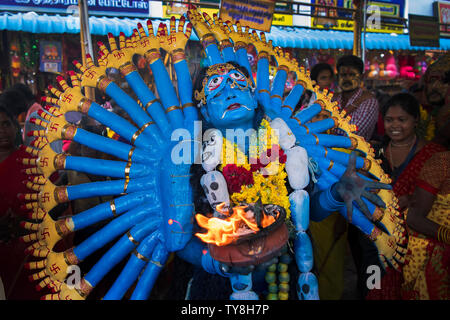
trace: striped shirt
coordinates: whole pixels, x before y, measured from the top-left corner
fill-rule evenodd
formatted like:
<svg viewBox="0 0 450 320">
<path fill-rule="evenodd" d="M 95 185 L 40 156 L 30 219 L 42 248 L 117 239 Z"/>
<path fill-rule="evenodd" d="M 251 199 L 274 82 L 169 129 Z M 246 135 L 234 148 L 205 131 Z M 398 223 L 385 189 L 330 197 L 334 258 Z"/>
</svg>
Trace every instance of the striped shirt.
<svg viewBox="0 0 450 320">
<path fill-rule="evenodd" d="M 372 95 L 365 93 L 363 89 L 359 88 L 352 96 L 348 101 L 346 105 L 342 107 L 342 93 L 335 95 L 334 100 L 338 102 L 340 110 L 354 110 L 349 113 L 351 117 L 350 123 L 356 125 L 357 129 L 356 134 L 360 135 L 368 142 L 372 136 L 378 120 L 379 111 L 379 107 L 377 99 Z M 364 99 L 363 95 L 368 97 Z M 355 103 L 360 105 L 354 105 Z"/>
</svg>

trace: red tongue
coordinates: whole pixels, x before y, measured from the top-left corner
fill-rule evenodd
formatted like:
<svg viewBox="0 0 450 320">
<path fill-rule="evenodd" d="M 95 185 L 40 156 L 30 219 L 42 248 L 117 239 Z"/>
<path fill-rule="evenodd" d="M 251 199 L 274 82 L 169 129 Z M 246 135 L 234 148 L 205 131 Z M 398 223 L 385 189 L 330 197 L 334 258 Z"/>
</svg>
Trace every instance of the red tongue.
<svg viewBox="0 0 450 320">
<path fill-rule="evenodd" d="M 232 110 L 237 108 L 241 105 L 237 104 L 239 103 L 235 103 L 231 105 L 226 109 L 231 110 Z"/>
</svg>

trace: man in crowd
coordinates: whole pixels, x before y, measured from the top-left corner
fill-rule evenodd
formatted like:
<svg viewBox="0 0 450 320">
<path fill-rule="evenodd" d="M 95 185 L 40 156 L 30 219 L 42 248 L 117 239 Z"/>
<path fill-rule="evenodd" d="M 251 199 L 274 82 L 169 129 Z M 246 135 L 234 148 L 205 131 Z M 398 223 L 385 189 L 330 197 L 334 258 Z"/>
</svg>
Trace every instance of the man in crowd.
<svg viewBox="0 0 450 320">
<path fill-rule="evenodd" d="M 341 92 L 335 95 L 335 100 L 339 102 L 339 107 L 352 117 L 350 123 L 357 125 L 357 134 L 363 137 L 368 141 L 371 139 L 373 133 L 378 119 L 379 109 L 378 102 L 375 96 L 362 88 L 364 65 L 363 61 L 358 57 L 351 55 L 340 57 L 337 64 L 337 73 L 338 85 Z"/>
</svg>

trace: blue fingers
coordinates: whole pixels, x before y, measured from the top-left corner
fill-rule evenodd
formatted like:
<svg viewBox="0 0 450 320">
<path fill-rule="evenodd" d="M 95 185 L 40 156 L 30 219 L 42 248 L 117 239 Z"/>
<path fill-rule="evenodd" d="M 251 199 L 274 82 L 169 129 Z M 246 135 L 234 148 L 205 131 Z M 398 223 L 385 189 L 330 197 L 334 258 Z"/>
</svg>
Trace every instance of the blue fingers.
<svg viewBox="0 0 450 320">
<path fill-rule="evenodd" d="M 319 104 L 315 103 L 299 112 L 295 117 L 296 118 L 300 121 L 301 124 L 305 124 L 310 121 L 313 117 L 320 113 L 320 112 L 322 109 L 322 108 Z"/>
<path fill-rule="evenodd" d="M 93 101 L 87 114 L 91 117 L 102 123 L 104 125 L 110 128 L 115 132 L 124 138 L 130 141 L 133 135 L 133 134 L 139 129 L 132 125 L 126 120 L 114 113 L 110 112 L 103 108 L 99 105 Z M 149 140 L 143 141 L 145 139 L 139 139 L 139 141 L 136 140 L 136 146 L 148 146 L 151 144 Z"/>
<path fill-rule="evenodd" d="M 350 154 L 321 146 L 317 145 L 306 145 L 304 146 L 307 151 L 309 156 L 313 157 L 316 159 L 324 158 L 325 157 L 328 159 L 346 166 L 349 162 Z M 358 169 L 364 168 L 364 158 L 357 156 L 356 167 Z"/>
<path fill-rule="evenodd" d="M 237 62 L 236 55 L 232 46 L 227 46 L 229 47 L 225 47 L 222 51 L 222 54 L 224 62 Z"/>
<path fill-rule="evenodd" d="M 146 163 L 157 159 L 157 154 L 148 152 L 142 149 L 138 149 L 134 150 L 133 146 L 126 143 L 121 142 L 92 133 L 83 129 L 77 129 L 75 136 L 73 137 L 73 141 L 77 142 L 95 150 L 111 155 L 123 160 L 129 160 L 130 152 L 132 156 L 131 159 L 133 162 Z"/>
<path fill-rule="evenodd" d="M 252 71 L 249 60 L 248 61 L 248 56 L 246 47 L 242 48 L 239 48 L 236 52 L 236 59 L 238 64 L 245 67 L 248 72 L 254 86 L 254 80 L 252 75 Z"/>
<path fill-rule="evenodd" d="M 135 281 L 147 263 L 148 258 L 159 240 L 160 236 L 160 232 L 154 232 L 145 238 L 135 251 L 133 253 L 121 273 L 107 293 L 104 298 L 104 300 L 120 300 L 129 288 Z"/>
<path fill-rule="evenodd" d="M 160 221 L 157 219 L 151 218 L 153 219 L 147 219 L 134 227 L 119 239 L 115 245 L 105 253 L 102 257 L 92 268 L 86 275 L 85 279 L 95 287 L 102 278 L 116 265 L 125 258 L 127 254 L 133 250 L 145 237 L 155 230 Z"/>
<path fill-rule="evenodd" d="M 216 43 L 210 43 L 212 44 L 208 44 L 205 49 L 206 53 L 206 57 L 210 58 L 209 59 L 208 64 L 210 67 L 211 65 L 223 63 L 224 61 L 222 58 L 220 51 Z"/>
<path fill-rule="evenodd" d="M 302 147 L 308 145 L 321 145 L 326 147 L 339 148 L 343 148 L 348 149 L 352 147 L 352 141 L 349 137 L 342 136 L 323 134 L 308 134 L 306 135 L 302 135 L 298 136 L 296 135 L 297 140 Z"/>
<path fill-rule="evenodd" d="M 76 185 L 71 185 L 67 187 L 67 192 L 69 200 L 72 200 L 88 198 L 96 196 L 104 196 L 117 195 L 123 193 L 131 193 L 137 191 L 141 191 L 145 190 L 150 193 L 152 192 L 157 193 L 156 184 L 156 176 L 148 176 L 140 179 L 135 179 L 128 181 L 124 179 L 108 181 L 103 181 L 87 183 Z"/>
<path fill-rule="evenodd" d="M 150 123 L 152 120 L 148 114 L 127 94 L 118 86 L 113 82 L 108 85 L 106 89 L 107 95 L 113 98 L 119 106 L 127 112 L 130 117 L 140 128 L 148 123 Z M 138 140 L 146 140 L 154 141 L 156 147 L 162 144 L 163 140 L 161 132 L 156 126 L 149 126 L 143 131 L 144 135 L 136 138 L 135 144 L 138 145 Z M 131 142 L 131 136 L 130 139 Z"/>
<path fill-rule="evenodd" d="M 161 59 L 157 59 L 157 60 L 150 64 L 152 71 L 155 76 L 154 79 L 159 96 L 170 123 L 173 129 L 181 128 L 183 125 L 183 114 L 180 108 L 180 103 L 179 101 L 171 80 L 163 63 Z"/>
<path fill-rule="evenodd" d="M 293 112 L 295 109 L 297 105 L 300 100 L 304 90 L 303 86 L 299 84 L 296 84 L 285 99 L 281 110 L 281 114 L 283 118 L 283 119 L 287 119 L 292 116 Z"/>
<path fill-rule="evenodd" d="M 155 248 L 150 260 L 147 265 L 131 297 L 131 300 L 147 300 L 153 287 L 156 280 L 159 274 L 166 262 L 168 257 L 168 252 L 162 243 L 158 243 Z M 139 253 L 139 247 L 138 250 Z"/>
<path fill-rule="evenodd" d="M 72 217 L 72 220 L 74 224 L 74 231 L 82 229 L 103 220 L 113 218 L 140 205 L 144 203 L 144 200 L 151 201 L 153 197 L 149 196 L 147 192 L 137 192 L 131 194 L 120 197 L 109 202 L 106 202 L 84 211 Z"/>
<path fill-rule="evenodd" d="M 170 136 L 171 128 L 168 120 L 166 116 L 163 108 L 155 96 L 150 90 L 137 71 L 134 71 L 125 76 L 127 81 L 142 104 L 144 108 L 156 124 L 160 131 L 163 137 Z"/>
<path fill-rule="evenodd" d="M 65 170 L 73 170 L 101 176 L 108 176 L 114 178 L 125 178 L 128 162 L 89 158 L 87 157 L 79 157 L 67 156 L 65 163 Z M 136 163 L 132 164 L 129 168 L 129 178 L 139 177 L 143 177 L 151 174 L 155 174 L 156 170 L 156 164 L 151 164 L 151 162 L 147 165 Z"/>
<path fill-rule="evenodd" d="M 174 63 L 174 68 L 177 75 L 178 90 L 183 111 L 186 121 L 193 121 L 198 119 L 198 113 L 197 106 L 193 105 L 192 97 L 193 87 L 191 78 L 188 66 L 186 60 L 182 60 Z"/>
<path fill-rule="evenodd" d="M 373 230 L 374 226 L 372 222 L 354 205 L 353 204 L 352 217 L 352 224 L 359 228 L 364 234 L 369 235 L 370 235 Z M 344 206 L 339 209 L 339 211 L 343 217 L 347 219 L 347 210 L 345 206 Z"/>
<path fill-rule="evenodd" d="M 117 218 L 82 242 L 81 244 L 74 248 L 75 255 L 81 260 L 83 260 L 91 254 L 111 241 L 119 235 L 124 233 L 132 227 L 137 224 L 150 215 L 155 214 L 159 208 L 151 204 L 143 204 L 131 210 Z"/>
</svg>

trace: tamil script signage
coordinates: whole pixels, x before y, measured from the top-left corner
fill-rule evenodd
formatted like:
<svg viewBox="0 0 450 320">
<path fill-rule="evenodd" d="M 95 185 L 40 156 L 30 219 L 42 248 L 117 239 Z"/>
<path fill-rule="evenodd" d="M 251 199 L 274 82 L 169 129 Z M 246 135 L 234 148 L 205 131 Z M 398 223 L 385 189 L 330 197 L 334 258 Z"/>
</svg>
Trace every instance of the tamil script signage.
<svg viewBox="0 0 450 320">
<path fill-rule="evenodd" d="M 438 20 L 434 17 L 415 15 L 409 14 L 408 23 L 409 21 L 409 32 L 410 42 L 411 46 L 437 47 L 441 46 L 440 45 L 439 39 L 440 37 Z"/>
<path fill-rule="evenodd" d="M 292 14 L 276 13 L 271 9 L 271 13 L 268 12 L 266 3 L 270 4 L 269 8 L 272 8 L 276 5 L 275 1 L 265 0 L 261 1 L 255 0 L 243 0 L 237 1 L 221 0 L 221 9 L 203 6 L 202 5 L 201 0 L 197 7 L 201 12 L 207 13 L 211 18 L 215 14 L 220 16 L 223 21 L 229 20 L 235 22 L 233 21 L 239 20 L 242 25 L 247 25 L 252 28 L 265 31 L 270 30 L 270 25 L 287 26 L 293 26 L 293 18 Z M 172 15 L 178 18 L 187 12 L 188 8 L 187 4 L 179 2 L 168 3 L 168 1 L 163 4 L 163 18 L 170 18 Z M 268 23 L 269 19 L 272 19 L 270 23 Z M 254 23 L 251 27 L 250 23 Z M 281 8 L 277 7 L 279 11 Z"/>
<path fill-rule="evenodd" d="M 373 32 L 396 33 L 402 33 L 405 27 L 400 19 L 405 17 L 405 0 L 369 0 L 367 3 L 367 32 Z M 326 29 L 331 29 L 347 31 L 353 31 L 354 22 L 352 19 L 352 12 L 344 9 L 354 9 L 353 0 L 312 0 L 310 3 L 325 6 L 333 7 L 335 8 L 320 7 L 320 6 L 313 8 L 312 12 L 311 25 L 313 28 Z"/>
<path fill-rule="evenodd" d="M 148 17 L 149 15 L 149 0 L 87 0 L 89 14 L 94 15 L 119 16 Z M 0 10 L 15 11 L 29 11 L 64 14 L 72 14 L 75 8 L 78 7 L 78 0 L 0 0 Z"/>
<path fill-rule="evenodd" d="M 270 32 L 275 5 L 275 1 L 247 0 L 242 0 L 238 1 L 232 0 L 221 0 L 220 16 L 223 21 L 231 20 L 234 23 L 238 21 L 243 25 L 248 26 L 253 29 L 261 30 L 266 32 Z"/>
</svg>

